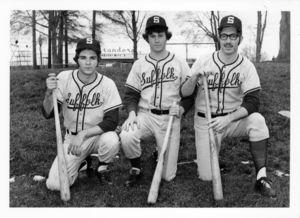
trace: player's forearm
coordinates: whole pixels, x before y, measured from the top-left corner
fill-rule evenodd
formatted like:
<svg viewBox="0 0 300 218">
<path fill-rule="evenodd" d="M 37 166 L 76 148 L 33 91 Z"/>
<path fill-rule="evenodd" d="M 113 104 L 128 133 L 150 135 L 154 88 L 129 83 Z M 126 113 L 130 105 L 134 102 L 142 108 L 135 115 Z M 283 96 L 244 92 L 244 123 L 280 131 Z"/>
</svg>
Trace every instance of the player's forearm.
<svg viewBox="0 0 300 218">
<path fill-rule="evenodd" d="M 47 90 L 45 94 L 44 100 L 43 103 L 43 107 L 45 114 L 46 117 L 50 115 L 53 110 L 53 102 L 52 91 L 48 90 Z"/>
<path fill-rule="evenodd" d="M 92 137 L 97 135 L 101 135 L 104 131 L 99 127 L 101 126 L 96 126 L 86 129 L 83 130 L 79 133 L 82 134 L 83 134 L 84 138 L 87 138 Z"/>
<path fill-rule="evenodd" d="M 194 95 L 190 95 L 190 96 L 182 98 L 180 102 L 180 104 L 182 107 L 184 111 L 184 113 L 182 114 L 186 115 L 189 110 L 193 107 L 194 103 Z"/>
<path fill-rule="evenodd" d="M 245 109 L 247 108 L 241 107 L 240 108 L 232 113 L 231 113 L 227 115 L 231 121 L 231 122 L 239 120 L 247 116 L 248 116 L 248 111 Z"/>
<path fill-rule="evenodd" d="M 198 80 L 198 76 L 197 75 L 193 75 L 193 76 L 189 78 L 189 79 L 184 82 L 181 88 L 181 93 L 182 97 L 186 97 L 192 95 L 193 93 Z"/>
</svg>

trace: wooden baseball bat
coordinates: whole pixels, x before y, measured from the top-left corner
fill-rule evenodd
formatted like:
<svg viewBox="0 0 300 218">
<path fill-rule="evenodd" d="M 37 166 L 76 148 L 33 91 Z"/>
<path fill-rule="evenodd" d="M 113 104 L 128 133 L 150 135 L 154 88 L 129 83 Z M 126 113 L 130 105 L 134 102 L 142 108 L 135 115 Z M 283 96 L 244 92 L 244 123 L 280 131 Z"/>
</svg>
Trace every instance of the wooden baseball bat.
<svg viewBox="0 0 300 218">
<path fill-rule="evenodd" d="M 63 147 L 61 130 L 57 102 L 57 98 L 54 92 L 54 90 L 52 95 L 53 97 L 54 114 L 55 120 L 56 135 L 57 145 L 58 169 L 59 175 L 60 188 L 60 191 L 61 199 L 66 202 L 66 201 L 70 200 L 71 196 L 70 195 L 70 190 L 69 179 L 68 174 L 66 161 L 64 148 Z"/>
<path fill-rule="evenodd" d="M 164 139 L 164 140 L 160 153 L 159 157 L 154 174 L 151 185 L 150 190 L 148 196 L 147 203 L 151 204 L 155 204 L 158 196 L 158 193 L 162 175 L 164 160 L 164 155 L 168 145 L 169 141 L 170 134 L 174 117 L 172 114 L 169 119 L 166 133 Z"/>
<path fill-rule="evenodd" d="M 212 128 L 208 128 L 209 135 L 210 151 L 211 168 L 212 172 L 212 179 L 213 189 L 214 199 L 217 200 L 222 200 L 223 198 L 223 194 L 221 178 L 219 165 L 218 152 L 218 148 L 217 141 L 215 138 L 214 132 Z M 208 77 L 204 76 L 203 81 L 205 95 L 206 109 L 206 117 L 209 124 L 211 121 L 211 116 L 210 103 L 208 89 L 207 78 Z"/>
</svg>

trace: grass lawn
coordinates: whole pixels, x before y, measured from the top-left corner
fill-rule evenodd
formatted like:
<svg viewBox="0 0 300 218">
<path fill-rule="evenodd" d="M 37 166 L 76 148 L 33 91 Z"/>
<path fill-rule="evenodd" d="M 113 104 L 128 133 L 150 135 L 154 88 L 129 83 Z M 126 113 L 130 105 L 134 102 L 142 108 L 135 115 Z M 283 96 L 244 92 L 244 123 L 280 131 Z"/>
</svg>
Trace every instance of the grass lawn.
<svg viewBox="0 0 300 218">
<path fill-rule="evenodd" d="M 39 182 L 33 181 L 33 175 L 39 175 L 46 176 L 56 154 L 55 126 L 53 119 L 48 120 L 44 119 L 41 113 L 41 108 L 45 90 L 45 80 L 49 72 L 59 73 L 60 69 L 46 70 L 11 70 L 10 75 L 10 178 L 15 176 L 15 182 L 10 183 L 10 197 L 9 201 L 10 207 L 145 207 L 149 207 L 146 202 L 152 178 L 153 172 L 149 163 L 154 146 L 153 141 L 143 143 L 142 166 L 144 170 L 144 176 L 140 185 L 132 188 L 127 188 L 122 185 L 127 178 L 130 165 L 121 150 L 118 158 L 113 164 L 113 185 L 100 185 L 96 177 L 88 178 L 83 171 L 71 189 L 71 199 L 66 205 L 61 201 L 59 192 L 53 192 L 46 189 L 45 182 Z M 276 199 L 270 199 L 262 197 L 253 191 L 253 187 L 255 180 L 255 172 L 248 146 L 247 139 L 238 139 L 224 140 L 220 155 L 220 162 L 223 167 L 221 172 L 224 196 L 224 200 L 217 203 L 213 201 L 212 188 L 211 182 L 204 182 L 197 179 L 196 164 L 192 162 L 196 158 L 194 141 L 193 118 L 193 111 L 189 112 L 182 122 L 181 143 L 179 154 L 179 162 L 189 162 L 185 164 L 179 164 L 177 176 L 172 182 L 162 182 L 157 202 L 154 207 L 289 207 L 290 202 L 289 193 L 289 177 L 280 177 L 275 175 L 275 171 L 279 170 L 289 174 L 290 152 L 290 120 L 277 113 L 281 110 L 290 110 L 290 65 L 282 63 L 261 63 L 256 65 L 263 89 L 261 93 L 261 112 L 265 118 L 270 131 L 268 167 L 268 174 L 273 182 L 278 195 Z M 98 68 L 100 72 L 112 78 L 116 83 L 122 98 L 124 94 L 124 86 L 130 67 L 129 65 L 122 65 L 111 68 Z M 127 115 L 121 109 L 120 124 L 125 120 Z M 249 164 L 242 164 L 241 161 L 249 161 Z"/>
</svg>

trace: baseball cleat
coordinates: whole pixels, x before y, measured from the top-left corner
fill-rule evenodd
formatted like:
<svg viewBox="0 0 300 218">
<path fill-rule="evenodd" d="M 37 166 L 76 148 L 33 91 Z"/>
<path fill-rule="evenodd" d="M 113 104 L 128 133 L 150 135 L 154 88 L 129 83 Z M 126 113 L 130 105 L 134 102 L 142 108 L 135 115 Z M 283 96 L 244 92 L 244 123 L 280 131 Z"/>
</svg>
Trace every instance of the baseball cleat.
<svg viewBox="0 0 300 218">
<path fill-rule="evenodd" d="M 111 185 L 113 184 L 110 173 L 110 170 L 107 169 L 107 167 L 106 165 L 104 169 L 104 166 L 99 166 L 96 172 L 96 175 L 99 180 L 101 184 L 106 184 Z"/>
<path fill-rule="evenodd" d="M 82 171 L 86 171 L 87 178 L 88 177 L 92 177 L 94 173 L 92 166 L 92 160 L 90 156 L 88 156 L 81 164 L 78 170 L 78 172 Z"/>
<path fill-rule="evenodd" d="M 130 170 L 130 174 L 128 179 L 125 183 L 124 185 L 127 187 L 131 187 L 137 184 L 141 178 L 142 176 L 141 170 L 137 168 L 131 168 Z"/>
<path fill-rule="evenodd" d="M 271 187 L 272 183 L 270 179 L 266 177 L 263 177 L 256 181 L 255 186 L 255 191 L 259 192 L 262 195 L 268 197 L 275 198 L 276 196 L 276 191 Z"/>
</svg>

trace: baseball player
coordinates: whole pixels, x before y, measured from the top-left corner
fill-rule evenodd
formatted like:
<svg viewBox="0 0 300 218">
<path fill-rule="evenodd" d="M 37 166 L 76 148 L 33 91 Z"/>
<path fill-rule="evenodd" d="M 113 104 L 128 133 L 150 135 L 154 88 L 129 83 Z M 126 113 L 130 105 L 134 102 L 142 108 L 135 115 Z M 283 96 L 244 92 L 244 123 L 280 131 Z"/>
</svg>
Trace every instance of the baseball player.
<svg viewBox="0 0 300 218">
<path fill-rule="evenodd" d="M 122 132 L 120 133 L 121 145 L 126 157 L 130 160 L 131 166 L 129 179 L 125 183 L 126 186 L 132 186 L 137 183 L 141 176 L 141 161 L 140 159 L 142 151 L 141 146 L 141 140 L 151 137 L 155 137 L 157 145 L 158 154 L 162 146 L 170 114 L 175 116 L 172 127 L 169 145 L 166 151 L 164 168 L 162 178 L 168 181 L 172 180 L 176 176 L 178 154 L 180 138 L 180 119 L 185 110 L 185 106 L 181 101 L 180 106 L 178 103 L 172 106 L 173 102 L 180 102 L 180 87 L 185 80 L 188 74 L 189 68 L 188 64 L 173 54 L 166 50 L 166 44 L 172 35 L 168 30 L 165 19 L 159 16 L 152 16 L 147 20 L 145 32 L 142 37 L 148 42 L 150 49 L 150 53 L 134 63 L 126 81 L 126 90 L 124 102 L 129 114 L 127 119 L 122 126 Z"/>
<path fill-rule="evenodd" d="M 98 153 L 99 165 L 97 169 L 97 176 L 104 182 L 110 183 L 108 163 L 112 162 L 119 150 L 119 139 L 115 131 L 114 131 L 118 123 L 119 111 L 122 102 L 115 84 L 111 79 L 97 72 L 96 69 L 100 60 L 100 42 L 91 38 L 80 39 L 77 45 L 74 59 L 78 66 L 77 70 L 69 70 L 61 72 L 56 76 L 52 72 L 46 80 L 47 89 L 43 103 L 43 110 L 45 118 L 49 118 L 53 116 L 53 107 L 52 94 L 57 96 L 59 107 L 62 111 L 66 132 L 63 145 L 65 150 L 66 156 L 67 168 L 69 176 L 70 186 L 76 180 L 80 166 L 85 159 L 92 153 Z M 48 178 L 46 182 L 47 188 L 51 190 L 59 190 L 58 163 L 56 157 L 51 167 Z"/>
<path fill-rule="evenodd" d="M 181 90 L 184 97 L 194 93 L 195 97 L 195 109 L 194 122 L 197 158 L 198 172 L 199 178 L 203 180 L 212 180 L 211 172 L 209 143 L 208 128 L 213 128 L 220 146 L 222 140 L 227 137 L 232 137 L 249 136 L 250 148 L 256 171 L 256 178 L 255 189 L 265 196 L 274 197 L 276 196 L 275 190 L 271 187 L 271 182 L 267 177 L 266 172 L 267 150 L 267 140 L 269 137 L 269 132 L 263 116 L 258 112 L 260 103 L 259 99 L 260 81 L 256 70 L 254 66 L 249 60 L 238 53 L 238 47 L 242 41 L 242 24 L 239 18 L 231 15 L 223 18 L 218 29 L 219 33 L 220 50 L 212 54 L 198 59 L 193 65 L 191 72 L 191 76 L 183 85 Z M 211 106 L 212 118 L 211 123 L 206 123 L 205 112 L 205 100 L 204 91 L 202 83 L 205 75 L 207 77 Z"/>
</svg>

